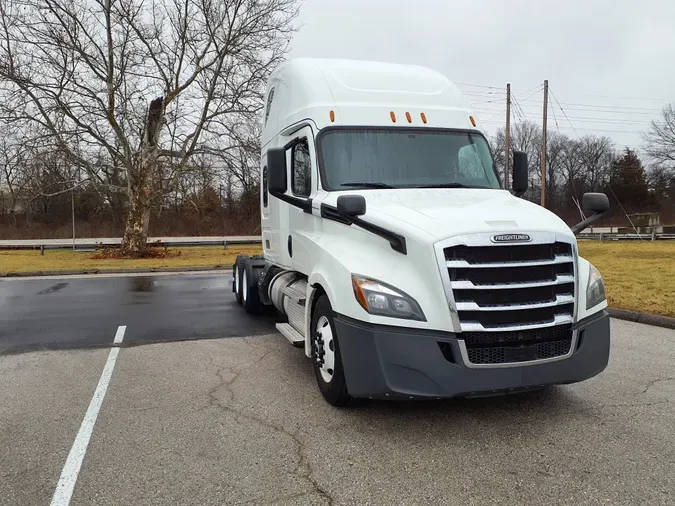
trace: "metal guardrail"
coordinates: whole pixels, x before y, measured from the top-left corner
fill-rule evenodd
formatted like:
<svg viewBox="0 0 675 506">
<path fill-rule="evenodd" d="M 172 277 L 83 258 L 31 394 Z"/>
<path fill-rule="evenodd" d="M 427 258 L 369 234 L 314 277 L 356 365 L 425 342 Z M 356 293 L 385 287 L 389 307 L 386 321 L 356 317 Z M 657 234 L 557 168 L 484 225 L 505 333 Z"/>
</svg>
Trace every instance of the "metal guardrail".
<svg viewBox="0 0 675 506">
<path fill-rule="evenodd" d="M 629 234 L 607 233 L 581 233 L 576 237 L 579 239 L 604 241 L 631 240 L 656 241 L 661 240 L 675 240 L 675 234 Z"/>
<path fill-rule="evenodd" d="M 118 248 L 121 242 L 87 242 L 79 241 L 75 243 L 41 243 L 38 241 L 31 241 L 29 244 L 17 242 L 18 243 L 0 243 L 0 250 L 40 250 L 41 254 L 46 250 L 61 250 L 88 251 L 106 248 Z M 148 246 L 153 247 L 178 247 L 223 246 L 224 249 L 231 245 L 262 244 L 262 238 L 241 238 L 231 237 L 226 239 L 219 238 L 191 240 L 188 238 L 184 240 L 152 241 L 148 241 Z"/>
</svg>

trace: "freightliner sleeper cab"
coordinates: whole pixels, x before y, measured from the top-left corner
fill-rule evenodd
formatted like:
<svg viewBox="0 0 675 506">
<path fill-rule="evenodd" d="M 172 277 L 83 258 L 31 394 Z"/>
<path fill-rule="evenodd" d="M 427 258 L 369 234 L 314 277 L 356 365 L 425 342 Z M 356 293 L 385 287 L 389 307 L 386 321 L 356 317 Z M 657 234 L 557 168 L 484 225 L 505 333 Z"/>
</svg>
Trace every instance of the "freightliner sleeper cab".
<svg viewBox="0 0 675 506">
<path fill-rule="evenodd" d="M 283 316 L 276 329 L 312 360 L 320 392 L 331 405 L 341 406 L 356 398 L 389 399 L 417 399 L 498 394 L 582 381 L 603 372 L 609 359 L 610 329 L 603 280 L 597 269 L 578 254 L 576 234 L 610 209 L 606 194 L 585 194 L 582 202 L 591 216 L 572 229 L 549 210 L 521 198 L 528 186 L 527 155 L 514 152 L 512 188 L 505 190 L 477 115 L 456 86 L 441 74 L 419 66 L 357 61 L 301 58 L 288 60 L 271 73 L 266 91 L 261 143 L 260 184 L 262 256 L 238 258 L 233 268 L 233 290 L 237 300 L 252 315 L 269 305 Z"/>
</svg>

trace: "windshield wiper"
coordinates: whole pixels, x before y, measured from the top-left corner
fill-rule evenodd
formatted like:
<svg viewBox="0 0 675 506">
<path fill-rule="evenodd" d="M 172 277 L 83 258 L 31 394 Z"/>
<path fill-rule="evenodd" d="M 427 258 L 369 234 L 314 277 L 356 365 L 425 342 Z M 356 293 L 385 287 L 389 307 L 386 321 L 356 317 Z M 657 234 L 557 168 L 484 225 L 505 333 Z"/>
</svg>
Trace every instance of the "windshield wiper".
<svg viewBox="0 0 675 506">
<path fill-rule="evenodd" d="M 387 189 L 391 189 L 395 187 L 384 183 L 372 182 L 349 182 L 347 183 L 342 183 L 341 186 L 352 187 L 376 188 Z"/>
<path fill-rule="evenodd" d="M 415 186 L 415 188 L 485 188 L 483 187 L 470 185 L 466 185 L 459 183 L 437 183 L 433 184 Z"/>
</svg>

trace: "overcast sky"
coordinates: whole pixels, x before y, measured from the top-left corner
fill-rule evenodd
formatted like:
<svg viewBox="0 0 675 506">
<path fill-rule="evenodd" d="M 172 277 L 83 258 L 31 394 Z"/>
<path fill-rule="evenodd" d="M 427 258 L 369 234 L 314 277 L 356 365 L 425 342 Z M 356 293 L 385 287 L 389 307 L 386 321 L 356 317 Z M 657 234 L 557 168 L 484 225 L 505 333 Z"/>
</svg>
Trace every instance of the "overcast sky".
<svg viewBox="0 0 675 506">
<path fill-rule="evenodd" d="M 667 101 L 675 102 L 675 0 L 465 0 L 304 0 L 300 12 L 301 28 L 294 38 L 291 56 L 338 57 L 421 64 L 438 70 L 457 83 L 476 106 L 486 129 L 491 133 L 504 124 L 505 85 L 509 81 L 518 106 L 514 106 L 512 122 L 522 117 L 541 122 L 544 79 L 548 79 L 550 88 L 549 129 L 576 136 L 571 124 L 580 135 L 591 133 L 610 136 L 620 148 L 624 146 L 639 147 L 642 142 L 640 134 Z"/>
</svg>

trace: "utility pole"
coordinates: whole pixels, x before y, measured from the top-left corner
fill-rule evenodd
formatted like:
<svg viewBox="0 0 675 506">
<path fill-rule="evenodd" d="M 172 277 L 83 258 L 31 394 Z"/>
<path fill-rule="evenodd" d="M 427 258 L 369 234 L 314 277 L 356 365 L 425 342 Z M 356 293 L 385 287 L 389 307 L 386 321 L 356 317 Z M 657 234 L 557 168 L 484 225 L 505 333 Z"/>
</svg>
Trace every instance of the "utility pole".
<svg viewBox="0 0 675 506">
<path fill-rule="evenodd" d="M 510 185 L 509 179 L 510 169 L 510 165 L 509 161 L 510 157 L 510 116 L 511 98 L 511 94 L 510 83 L 507 83 L 506 92 L 507 94 L 506 111 L 505 144 L 505 160 L 504 181 L 505 189 L 509 189 Z"/>
<path fill-rule="evenodd" d="M 541 206 L 546 208 L 546 164 L 547 142 L 547 118 L 548 96 L 548 80 L 544 80 L 543 121 L 542 143 L 541 166 Z"/>
</svg>

